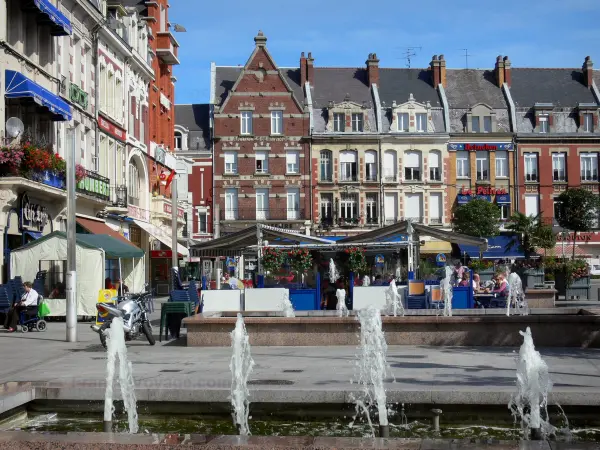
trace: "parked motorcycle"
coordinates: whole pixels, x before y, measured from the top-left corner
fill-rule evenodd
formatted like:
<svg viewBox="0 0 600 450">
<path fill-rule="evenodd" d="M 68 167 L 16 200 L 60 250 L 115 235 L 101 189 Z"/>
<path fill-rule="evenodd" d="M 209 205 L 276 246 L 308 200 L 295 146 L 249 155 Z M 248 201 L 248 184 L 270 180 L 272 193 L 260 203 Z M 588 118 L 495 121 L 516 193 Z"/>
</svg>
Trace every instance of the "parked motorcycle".
<svg viewBox="0 0 600 450">
<path fill-rule="evenodd" d="M 97 303 L 96 307 L 99 313 L 106 315 L 106 320 L 101 326 L 93 325 L 90 327 L 99 334 L 100 341 L 104 348 L 107 349 L 106 336 L 106 331 L 110 326 L 114 317 L 121 317 L 124 323 L 125 337 L 125 341 L 131 341 L 137 339 L 143 332 L 150 345 L 155 345 L 155 340 L 152 333 L 152 327 L 148 315 L 146 304 L 150 297 L 150 293 L 145 292 L 140 294 L 131 294 L 117 305 L 113 305 L 104 303 Z"/>
</svg>

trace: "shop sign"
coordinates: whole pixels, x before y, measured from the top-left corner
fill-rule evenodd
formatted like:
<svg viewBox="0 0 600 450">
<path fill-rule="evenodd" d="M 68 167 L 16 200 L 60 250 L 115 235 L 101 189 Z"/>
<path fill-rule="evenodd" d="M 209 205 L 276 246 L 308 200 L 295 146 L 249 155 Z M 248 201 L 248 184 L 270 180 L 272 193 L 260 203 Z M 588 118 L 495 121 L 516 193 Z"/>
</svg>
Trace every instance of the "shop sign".
<svg viewBox="0 0 600 450">
<path fill-rule="evenodd" d="M 578 233 L 575 238 L 572 232 L 566 235 L 559 233 L 556 237 L 558 242 L 559 241 L 573 241 L 588 242 L 592 241 L 593 235 L 592 233 Z"/>
<path fill-rule="evenodd" d="M 384 255 L 380 254 L 377 254 L 375 257 L 375 266 L 378 267 L 383 267 L 384 265 Z"/>
<path fill-rule="evenodd" d="M 48 222 L 48 215 L 46 207 L 30 202 L 28 195 L 26 193 L 22 195 L 21 202 L 21 223 L 23 228 L 28 228 L 32 227 L 43 230 Z"/>
<path fill-rule="evenodd" d="M 164 149 L 162 147 L 156 146 L 155 149 L 154 156 L 156 161 L 164 165 L 165 163 L 166 154 Z"/>
<path fill-rule="evenodd" d="M 164 202 L 166 203 L 163 203 L 163 211 L 168 214 L 171 214 L 172 212 L 172 205 L 168 203 Z M 177 214 L 178 218 L 184 218 L 184 211 L 182 208 L 178 208 Z"/>
<path fill-rule="evenodd" d="M 150 217 L 149 211 L 138 207 L 133 205 L 128 205 L 128 214 L 129 218 L 138 219 L 149 223 Z"/>
<path fill-rule="evenodd" d="M 102 117 L 102 116 L 98 116 L 98 124 L 101 130 L 122 141 L 126 143 L 127 135 L 125 130 L 117 126 Z"/>
<path fill-rule="evenodd" d="M 151 258 L 172 258 L 172 250 L 151 250 L 150 253 Z"/>
<path fill-rule="evenodd" d="M 110 194 L 109 190 L 110 186 L 110 183 L 108 179 L 92 172 L 86 170 L 86 175 L 77 185 L 77 190 L 81 192 L 86 193 L 90 195 L 107 201 L 110 199 Z"/>
<path fill-rule="evenodd" d="M 228 257 L 227 258 L 226 263 L 226 267 L 231 269 L 232 268 L 236 268 L 237 266 L 237 262 L 236 258 Z"/>
<path fill-rule="evenodd" d="M 472 196 L 474 195 L 480 196 L 501 195 L 506 195 L 508 191 L 504 188 L 492 188 L 488 187 L 478 186 L 475 191 L 475 194 L 474 194 L 472 189 L 467 189 L 463 187 L 458 195 L 468 196 Z"/>
<path fill-rule="evenodd" d="M 448 150 L 455 151 L 500 151 L 513 150 L 513 143 L 452 143 L 447 145 Z"/>
<path fill-rule="evenodd" d="M 447 259 L 445 254 L 441 253 L 440 253 L 436 255 L 436 264 L 440 267 L 441 267 L 445 266 Z"/>
</svg>

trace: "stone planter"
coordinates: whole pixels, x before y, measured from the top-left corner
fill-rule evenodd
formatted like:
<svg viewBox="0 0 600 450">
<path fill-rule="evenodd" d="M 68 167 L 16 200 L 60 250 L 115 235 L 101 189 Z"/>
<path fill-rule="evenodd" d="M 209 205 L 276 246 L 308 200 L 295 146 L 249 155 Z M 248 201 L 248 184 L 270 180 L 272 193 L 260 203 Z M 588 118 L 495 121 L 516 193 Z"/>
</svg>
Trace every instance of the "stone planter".
<svg viewBox="0 0 600 450">
<path fill-rule="evenodd" d="M 524 270 L 521 276 L 523 280 L 523 287 L 526 288 L 533 289 L 536 285 L 543 284 L 544 280 L 544 270 L 532 269 Z"/>
<path fill-rule="evenodd" d="M 555 286 L 559 295 L 564 295 L 567 300 L 573 299 L 584 300 L 588 300 L 590 297 L 591 288 L 589 276 L 573 280 L 572 284 L 570 286 L 566 286 L 566 281 L 563 273 L 557 271 L 555 274 L 556 285 Z"/>
</svg>

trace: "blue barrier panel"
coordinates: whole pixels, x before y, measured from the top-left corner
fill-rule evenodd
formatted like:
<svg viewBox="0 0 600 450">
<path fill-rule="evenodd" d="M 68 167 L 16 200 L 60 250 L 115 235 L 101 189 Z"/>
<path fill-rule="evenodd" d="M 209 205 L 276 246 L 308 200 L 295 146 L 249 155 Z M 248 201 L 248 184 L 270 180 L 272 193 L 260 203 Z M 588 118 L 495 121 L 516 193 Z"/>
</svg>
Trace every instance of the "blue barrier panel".
<svg viewBox="0 0 600 450">
<path fill-rule="evenodd" d="M 317 289 L 295 289 L 289 291 L 290 300 L 295 310 L 300 311 L 316 310 L 320 308 L 318 308 Z"/>
<path fill-rule="evenodd" d="M 471 287 L 454 287 L 453 290 L 452 309 L 465 309 L 474 308 L 474 301 Z"/>
<path fill-rule="evenodd" d="M 264 288 L 264 275 L 257 275 L 257 288 Z"/>
</svg>

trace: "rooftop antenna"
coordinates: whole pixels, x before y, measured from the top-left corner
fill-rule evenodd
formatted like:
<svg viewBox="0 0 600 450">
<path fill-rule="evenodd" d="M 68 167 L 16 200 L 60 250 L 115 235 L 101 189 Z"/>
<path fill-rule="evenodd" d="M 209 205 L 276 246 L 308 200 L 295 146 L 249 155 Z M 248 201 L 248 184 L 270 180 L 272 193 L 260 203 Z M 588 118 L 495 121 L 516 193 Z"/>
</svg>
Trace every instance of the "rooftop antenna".
<svg viewBox="0 0 600 450">
<path fill-rule="evenodd" d="M 459 49 L 463 51 L 464 51 L 465 61 L 465 68 L 468 69 L 468 57 L 473 55 L 468 54 L 468 49 L 464 48 L 465 49 Z"/>
<path fill-rule="evenodd" d="M 407 60 L 407 68 L 411 68 L 411 59 L 412 57 L 417 55 L 417 50 L 419 51 L 423 48 L 421 47 L 405 47 L 405 52 L 403 53 L 404 57 L 402 58 Z"/>
</svg>

